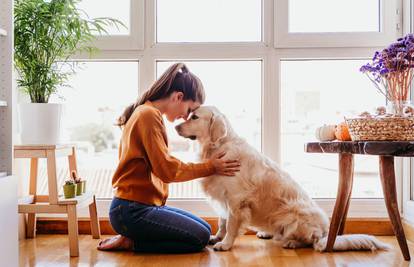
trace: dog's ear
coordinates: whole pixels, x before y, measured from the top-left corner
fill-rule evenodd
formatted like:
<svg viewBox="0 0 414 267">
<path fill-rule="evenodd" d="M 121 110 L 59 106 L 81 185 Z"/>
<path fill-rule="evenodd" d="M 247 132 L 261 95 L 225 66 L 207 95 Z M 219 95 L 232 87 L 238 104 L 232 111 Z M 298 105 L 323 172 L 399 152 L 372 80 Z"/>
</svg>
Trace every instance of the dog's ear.
<svg viewBox="0 0 414 267">
<path fill-rule="evenodd" d="M 212 119 L 211 117 L 210 130 L 210 134 L 211 142 L 213 142 L 214 143 L 223 138 L 227 135 L 227 130 L 226 123 L 223 116 L 219 115 L 213 115 Z"/>
</svg>

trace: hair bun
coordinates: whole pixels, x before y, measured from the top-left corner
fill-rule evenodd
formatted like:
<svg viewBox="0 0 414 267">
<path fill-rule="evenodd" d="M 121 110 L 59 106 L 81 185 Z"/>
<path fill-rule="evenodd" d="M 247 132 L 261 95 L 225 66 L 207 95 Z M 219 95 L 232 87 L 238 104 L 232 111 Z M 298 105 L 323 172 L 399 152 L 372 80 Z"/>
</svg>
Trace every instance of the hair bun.
<svg viewBox="0 0 414 267">
<path fill-rule="evenodd" d="M 181 68 L 182 73 L 186 73 L 185 74 L 189 73 L 189 70 L 185 64 L 183 64 Z"/>
</svg>

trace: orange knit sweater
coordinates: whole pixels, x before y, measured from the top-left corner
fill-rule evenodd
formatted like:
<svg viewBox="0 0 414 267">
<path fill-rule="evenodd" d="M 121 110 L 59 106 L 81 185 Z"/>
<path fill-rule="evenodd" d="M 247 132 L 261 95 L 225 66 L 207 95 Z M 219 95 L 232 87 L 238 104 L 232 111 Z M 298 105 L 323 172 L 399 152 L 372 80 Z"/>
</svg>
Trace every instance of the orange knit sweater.
<svg viewBox="0 0 414 267">
<path fill-rule="evenodd" d="M 161 112 L 148 101 L 146 103 L 137 107 L 123 129 L 119 151 L 119 163 L 112 179 L 112 184 L 115 196 L 123 199 L 135 201 L 151 205 L 164 205 L 168 196 L 168 183 L 188 181 L 196 178 L 208 176 L 214 174 L 215 170 L 211 162 L 201 163 L 185 163 L 168 154 L 168 145 L 166 131 Z"/>
</svg>

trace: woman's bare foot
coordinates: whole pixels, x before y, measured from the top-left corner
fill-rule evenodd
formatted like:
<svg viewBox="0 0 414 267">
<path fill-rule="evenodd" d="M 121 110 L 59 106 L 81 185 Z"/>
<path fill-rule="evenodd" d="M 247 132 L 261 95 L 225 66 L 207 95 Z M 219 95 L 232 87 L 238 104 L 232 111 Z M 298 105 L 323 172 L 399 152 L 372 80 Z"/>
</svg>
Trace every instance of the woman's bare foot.
<svg viewBox="0 0 414 267">
<path fill-rule="evenodd" d="M 101 241 L 96 249 L 104 251 L 119 250 L 132 250 L 133 246 L 133 241 L 130 239 L 121 235 L 116 235 L 118 236 L 111 237 Z"/>
</svg>

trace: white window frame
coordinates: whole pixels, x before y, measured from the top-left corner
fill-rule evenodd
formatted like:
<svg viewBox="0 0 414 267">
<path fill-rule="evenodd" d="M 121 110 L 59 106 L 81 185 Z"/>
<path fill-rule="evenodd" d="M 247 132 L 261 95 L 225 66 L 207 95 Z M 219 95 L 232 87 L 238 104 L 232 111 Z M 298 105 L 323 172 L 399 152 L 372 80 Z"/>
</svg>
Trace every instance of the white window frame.
<svg viewBox="0 0 414 267">
<path fill-rule="evenodd" d="M 263 32 L 264 27 L 263 18 L 264 2 L 268 0 L 255 0 L 261 2 L 262 11 L 262 15 L 261 28 L 262 28 L 260 41 L 256 41 L 236 42 L 193 42 L 195 43 L 188 42 L 184 42 L 185 45 L 186 44 L 196 44 L 200 45 L 213 44 L 227 45 L 232 44 L 238 44 L 243 45 L 263 43 L 264 41 L 264 30 Z M 154 45 L 158 44 L 157 45 L 162 47 L 164 45 L 168 46 L 173 45 L 178 45 L 182 44 L 184 43 L 177 42 L 158 42 L 157 40 L 156 23 L 157 22 L 156 17 L 156 13 L 154 14 L 150 14 L 154 17 L 153 24 L 154 22 L 154 28 L 150 37 L 151 43 Z M 150 5 L 150 9 L 154 10 L 155 13 L 156 11 L 157 1 L 158 0 L 155 0 L 148 3 Z"/>
<path fill-rule="evenodd" d="M 349 47 L 338 44 L 335 48 L 316 47 L 315 41 L 309 40 L 299 48 L 294 43 L 288 48 L 274 48 L 276 33 L 274 23 L 274 17 L 280 12 L 274 7 L 274 3 L 278 3 L 282 0 L 262 0 L 262 42 L 234 43 L 156 43 L 156 37 L 155 0 L 145 0 L 145 41 L 143 50 L 124 50 L 111 48 L 96 55 L 95 59 L 110 60 L 139 60 L 139 93 L 141 93 L 151 85 L 156 78 L 156 61 L 168 60 L 261 60 L 263 69 L 262 76 L 262 152 L 277 162 L 281 162 L 280 147 L 281 136 L 280 131 L 281 126 L 280 113 L 280 61 L 286 59 L 359 59 L 372 57 L 374 51 L 383 48 L 374 46 L 368 47 Z M 354 199 L 350 203 L 349 217 L 388 217 L 383 199 Z M 206 200 L 202 199 L 168 199 L 167 204 L 190 211 L 199 216 L 211 217 L 216 215 Z M 111 199 L 97 199 L 99 216 L 107 218 Z M 336 199 L 314 199 L 330 216 Z M 399 197 L 401 196 L 402 172 L 400 161 L 396 160 L 396 173 Z M 87 209 L 79 210 L 79 215 L 88 217 Z M 75 59 L 86 60 L 88 55 L 76 55 Z"/>
<path fill-rule="evenodd" d="M 276 36 L 274 44 L 276 48 L 295 47 L 363 47 L 384 46 L 395 40 L 398 31 L 398 27 L 401 27 L 400 17 L 401 17 L 397 10 L 401 10 L 399 2 L 387 0 L 379 0 L 380 4 L 380 10 L 381 14 L 380 19 L 380 32 L 351 32 L 329 33 L 289 33 L 288 28 L 289 0 L 275 0 L 274 13 L 275 11 L 275 32 L 274 36 Z"/>
<path fill-rule="evenodd" d="M 404 160 L 403 172 L 404 172 L 402 184 L 403 194 L 403 205 L 402 209 L 404 218 L 408 223 L 414 224 L 414 171 L 414 158 L 408 158 Z M 403 3 L 403 16 L 404 20 L 403 22 L 404 34 L 410 33 L 414 33 L 414 0 L 404 0 Z M 411 97 L 411 101 L 414 101 L 414 88 L 412 88 L 410 93 Z"/>
<path fill-rule="evenodd" d="M 144 0 L 130 0 L 130 33 L 127 35 L 105 35 L 97 37 L 97 40 L 93 42 L 95 46 L 102 50 L 140 50 L 144 49 L 144 41 L 145 19 L 145 5 Z"/>
<path fill-rule="evenodd" d="M 412 199 L 413 187 L 412 182 L 414 178 L 413 175 L 414 159 L 409 158 L 404 160 L 404 167 L 403 172 L 404 172 L 402 184 L 403 184 L 402 188 L 403 198 L 403 205 L 402 210 L 403 216 L 405 220 L 411 223 L 414 223 L 414 200 Z"/>
</svg>

